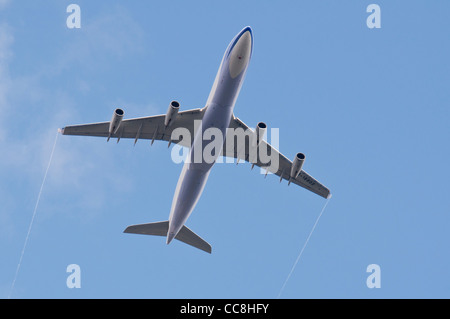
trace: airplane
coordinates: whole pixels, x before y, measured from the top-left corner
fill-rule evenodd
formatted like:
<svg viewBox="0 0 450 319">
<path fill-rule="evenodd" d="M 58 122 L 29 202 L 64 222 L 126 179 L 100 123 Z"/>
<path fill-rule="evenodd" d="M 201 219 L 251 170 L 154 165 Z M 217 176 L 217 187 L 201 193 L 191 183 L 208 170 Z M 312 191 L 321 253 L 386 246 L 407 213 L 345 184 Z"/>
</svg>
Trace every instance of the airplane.
<svg viewBox="0 0 450 319">
<path fill-rule="evenodd" d="M 190 149 L 183 167 L 174 193 L 169 220 L 160 222 L 133 225 L 126 228 L 123 233 L 152 235 L 165 237 L 168 245 L 174 238 L 178 240 L 208 253 L 212 252 L 211 245 L 184 225 L 195 207 L 203 191 L 212 168 L 220 156 L 251 162 L 253 166 L 264 168 L 280 178 L 280 182 L 284 179 L 328 199 L 331 195 L 331 191 L 302 169 L 305 159 L 304 153 L 297 153 L 292 162 L 263 139 L 267 126 L 264 122 L 259 122 L 254 131 L 234 115 L 234 106 L 241 89 L 251 59 L 253 48 L 253 30 L 247 25 L 232 39 L 225 52 L 205 106 L 203 108 L 181 111 L 179 101 L 171 101 L 166 114 L 123 120 L 124 112 L 120 107 L 114 111 L 111 121 L 91 124 L 67 126 L 59 131 L 64 135 L 93 136 L 107 138 L 108 142 L 112 138 L 117 138 L 117 144 L 122 138 L 133 139 L 135 145 L 139 139 L 151 140 L 152 146 L 155 140 L 178 144 Z M 218 141 L 220 146 L 210 160 L 195 158 L 195 154 L 202 153 L 207 145 L 204 140 L 204 133 L 209 129 L 216 129 L 221 137 Z M 250 133 L 243 148 L 239 143 L 229 145 L 227 131 L 240 129 Z M 252 161 L 250 151 L 264 147 L 270 153 L 272 159 L 276 159 L 277 165 L 270 165 L 258 158 Z M 173 133 L 178 129 L 183 129 L 189 133 L 187 138 L 173 139 Z M 250 144 L 250 137 L 256 142 Z M 195 124 L 201 122 L 200 128 Z"/>
</svg>

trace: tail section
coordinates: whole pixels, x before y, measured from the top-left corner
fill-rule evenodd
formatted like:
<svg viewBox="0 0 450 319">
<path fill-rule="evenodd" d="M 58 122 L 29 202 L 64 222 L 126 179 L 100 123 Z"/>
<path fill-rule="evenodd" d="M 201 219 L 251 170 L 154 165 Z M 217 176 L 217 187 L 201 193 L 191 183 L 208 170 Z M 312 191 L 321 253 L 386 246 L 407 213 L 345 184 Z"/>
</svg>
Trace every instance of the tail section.
<svg viewBox="0 0 450 319">
<path fill-rule="evenodd" d="M 125 229 L 124 233 L 142 234 L 146 235 L 163 236 L 163 237 L 167 236 L 168 231 L 169 227 L 169 221 L 163 221 L 165 222 L 160 222 L 144 224 L 130 226 Z M 175 237 L 176 239 L 206 252 L 211 253 L 212 249 L 210 245 L 187 227 L 183 226 L 182 228 Z"/>
<path fill-rule="evenodd" d="M 187 227 L 183 226 L 181 230 L 178 233 L 175 238 L 176 239 L 206 252 L 211 254 L 212 250 L 211 245 L 205 241 L 200 237 L 197 235 Z"/>
</svg>

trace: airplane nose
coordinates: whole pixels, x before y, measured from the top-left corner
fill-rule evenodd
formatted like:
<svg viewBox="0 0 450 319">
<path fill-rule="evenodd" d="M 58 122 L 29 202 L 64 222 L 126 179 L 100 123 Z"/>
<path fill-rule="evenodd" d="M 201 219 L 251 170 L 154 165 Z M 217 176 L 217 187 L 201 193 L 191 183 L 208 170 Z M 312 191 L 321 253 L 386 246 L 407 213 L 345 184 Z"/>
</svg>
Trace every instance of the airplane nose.
<svg viewBox="0 0 450 319">
<path fill-rule="evenodd" d="M 230 76 L 234 79 L 244 71 L 248 65 L 251 56 L 252 50 L 252 33 L 250 27 L 247 27 L 242 30 L 240 35 L 230 53 L 229 64 L 229 68 Z"/>
</svg>

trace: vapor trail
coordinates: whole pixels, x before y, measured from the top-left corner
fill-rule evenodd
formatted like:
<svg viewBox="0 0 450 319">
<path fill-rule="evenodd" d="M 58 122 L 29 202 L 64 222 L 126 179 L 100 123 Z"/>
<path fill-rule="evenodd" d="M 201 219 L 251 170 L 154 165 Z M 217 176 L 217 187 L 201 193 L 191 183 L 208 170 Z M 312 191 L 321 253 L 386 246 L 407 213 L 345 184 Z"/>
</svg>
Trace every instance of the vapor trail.
<svg viewBox="0 0 450 319">
<path fill-rule="evenodd" d="M 53 147 L 47 168 L 41 185 L 36 204 L 34 208 L 33 214 L 32 217 L 28 230 L 23 248 L 20 257 L 19 261 L 11 287 L 8 299 L 10 299 L 15 286 L 16 279 L 17 279 L 20 268 L 24 254 L 27 244 L 32 227 L 40 200 L 42 192 L 47 176 L 52 160 L 55 149 L 57 142 L 59 131 L 58 131 L 56 135 Z"/>
<path fill-rule="evenodd" d="M 293 266 L 284 283 L 277 297 L 277 299 L 279 299 L 285 287 L 296 267 L 308 243 L 320 219 L 331 197 L 329 198 L 328 198 L 319 215 L 316 221 L 303 246 Z"/>
</svg>

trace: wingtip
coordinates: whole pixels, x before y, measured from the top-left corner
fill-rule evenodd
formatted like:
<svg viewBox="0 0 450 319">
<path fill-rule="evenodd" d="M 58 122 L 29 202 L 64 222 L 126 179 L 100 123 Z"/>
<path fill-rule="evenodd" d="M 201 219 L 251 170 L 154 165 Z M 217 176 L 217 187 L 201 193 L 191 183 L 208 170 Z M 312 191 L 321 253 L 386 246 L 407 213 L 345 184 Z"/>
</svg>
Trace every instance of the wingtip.
<svg viewBox="0 0 450 319">
<path fill-rule="evenodd" d="M 64 134 L 64 128 L 58 128 L 58 133 L 62 134 L 63 136 Z"/>
<path fill-rule="evenodd" d="M 331 199 L 332 195 L 330 192 L 327 197 L 327 200 Z"/>
</svg>

